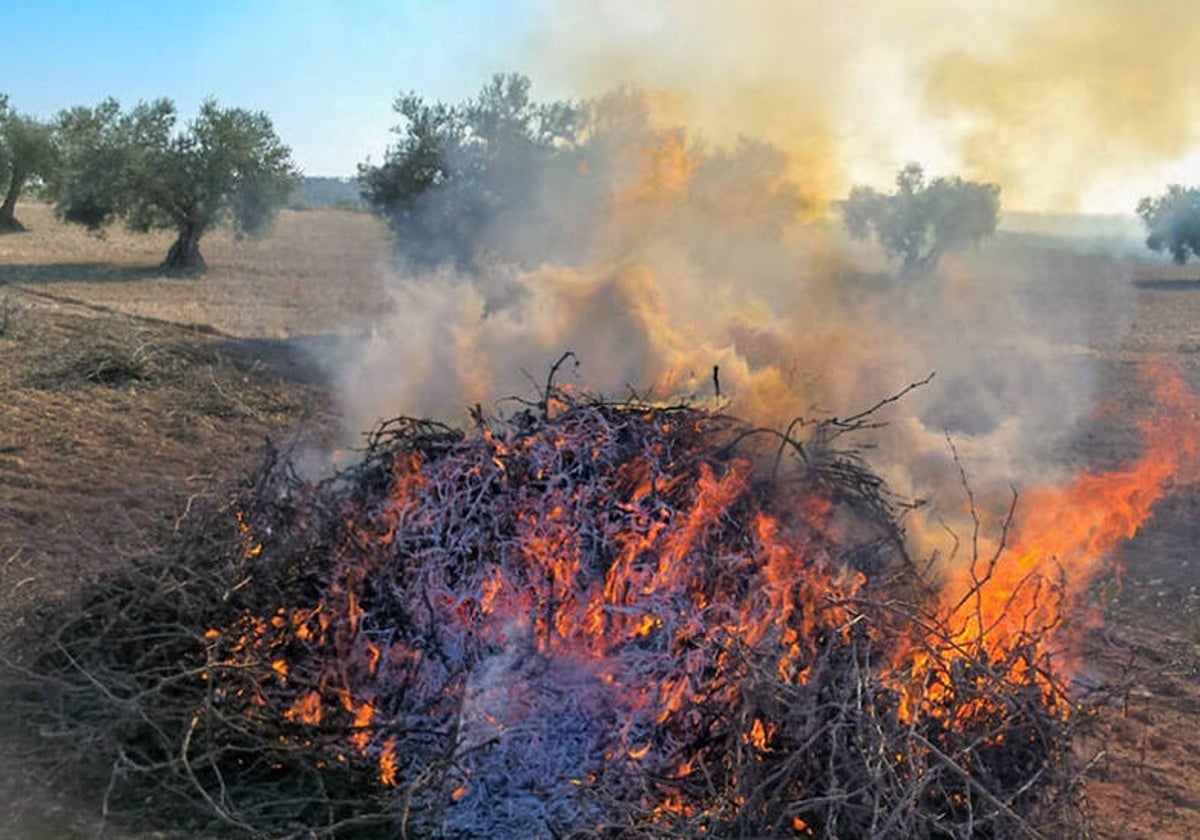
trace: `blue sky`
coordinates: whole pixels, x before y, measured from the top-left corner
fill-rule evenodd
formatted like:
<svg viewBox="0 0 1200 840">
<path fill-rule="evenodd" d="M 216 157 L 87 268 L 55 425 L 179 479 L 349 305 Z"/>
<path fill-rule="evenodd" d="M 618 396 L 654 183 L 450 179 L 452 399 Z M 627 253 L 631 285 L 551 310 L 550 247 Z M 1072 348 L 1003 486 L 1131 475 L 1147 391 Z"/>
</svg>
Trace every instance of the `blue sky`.
<svg viewBox="0 0 1200 840">
<path fill-rule="evenodd" d="M 378 161 L 390 139 L 389 128 L 396 121 L 390 105 L 398 93 L 412 89 L 432 99 L 458 100 L 473 95 L 494 71 L 520 71 L 522 50 L 536 35 L 537 23 L 527 0 L 430 2 L 370 0 L 210 0 L 186 2 L 41 0 L 7 3 L 3 17 L 10 34 L 0 86 L 17 110 L 46 118 L 67 107 L 115 97 L 124 105 L 160 97 L 173 98 L 184 118 L 190 118 L 203 98 L 213 95 L 220 103 L 267 111 L 298 164 L 310 175 L 349 175 L 369 156 Z"/>
</svg>

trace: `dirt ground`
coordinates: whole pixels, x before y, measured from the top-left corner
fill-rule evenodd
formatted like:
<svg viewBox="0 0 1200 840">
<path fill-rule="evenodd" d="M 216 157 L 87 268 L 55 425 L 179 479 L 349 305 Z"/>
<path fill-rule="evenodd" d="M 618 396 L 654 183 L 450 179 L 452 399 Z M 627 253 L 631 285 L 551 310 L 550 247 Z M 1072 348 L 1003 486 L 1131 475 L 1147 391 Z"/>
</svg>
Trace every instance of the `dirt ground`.
<svg viewBox="0 0 1200 840">
<path fill-rule="evenodd" d="M 388 241 L 383 227 L 367 215 L 334 211 L 284 212 L 273 236 L 254 242 L 215 232 L 202 245 L 211 270 L 199 280 L 164 277 L 157 269 L 170 237 L 110 232 L 102 239 L 56 223 L 46 206 L 19 207 L 27 232 L 0 236 L 0 629 L 8 633 L 32 598 L 57 593 L 123 557 L 151 550 L 193 504 L 220 499 L 258 463 L 264 440 L 297 441 L 320 458 L 338 430 L 326 383 L 304 348 L 339 331 L 365 329 L 364 315 L 389 306 L 378 279 L 387 271 Z M 1097 838 L 1189 838 L 1200 832 L 1200 491 L 1179 486 L 1123 553 L 1124 575 L 1105 587 L 1107 625 L 1089 636 L 1080 691 L 1090 693 L 1098 708 L 1077 751 L 1088 762 L 1087 797 Z M 1103 258 L 1127 277 L 1131 316 L 1127 328 L 1087 348 L 1099 359 L 1102 411 L 1073 437 L 1063 458 L 1084 465 L 1111 462 L 1136 453 L 1137 437 L 1120 419 L 1145 397 L 1136 369 L 1147 358 L 1176 363 L 1193 387 L 1200 387 L 1200 287 L 1183 274 L 1116 258 Z M 18 758 L 0 759 L 0 837 L 97 837 L 96 812 L 57 791 L 41 789 Z M 1042 249 L 1050 273 L 1097 265 L 1057 252 L 1052 244 L 1007 246 Z"/>
</svg>

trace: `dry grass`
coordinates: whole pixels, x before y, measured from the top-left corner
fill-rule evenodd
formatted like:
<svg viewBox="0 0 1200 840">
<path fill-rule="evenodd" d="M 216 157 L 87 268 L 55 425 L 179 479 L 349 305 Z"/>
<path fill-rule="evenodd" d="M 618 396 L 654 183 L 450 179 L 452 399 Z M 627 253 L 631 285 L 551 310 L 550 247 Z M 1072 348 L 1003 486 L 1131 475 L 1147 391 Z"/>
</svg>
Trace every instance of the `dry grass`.
<svg viewBox="0 0 1200 840">
<path fill-rule="evenodd" d="M 304 416 L 320 416 L 322 429 L 331 427 L 325 394 L 286 338 L 343 329 L 355 316 L 384 306 L 378 282 L 389 251 L 385 231 L 371 216 L 339 211 L 284 212 L 271 237 L 237 242 L 227 231 L 213 232 L 203 243 L 212 270 L 200 279 L 166 278 L 157 269 L 170 242 L 170 234 L 137 235 L 118 227 L 99 237 L 55 220 L 49 206 L 29 203 L 18 208 L 27 231 L 0 236 L 0 413 L 0 608 L 34 590 L 59 589 L 80 570 L 91 570 L 153 545 L 157 529 L 170 522 L 197 492 L 215 492 L 256 461 L 265 435 L 288 437 Z"/>
<path fill-rule="evenodd" d="M 363 324 L 364 315 L 389 306 L 379 281 L 387 271 L 390 244 L 385 228 L 370 215 L 345 211 L 282 211 L 272 234 L 264 239 L 237 239 L 227 230 L 216 230 L 205 237 L 201 245 L 210 269 L 198 280 L 166 276 L 158 269 L 172 240 L 170 234 L 134 234 L 116 226 L 99 236 L 57 221 L 48 206 L 35 204 L 19 208 L 27 232 L 0 237 L 0 283 L 15 284 L 140 316 L 187 324 L 205 324 L 235 336 L 277 338 L 339 330 Z"/>
</svg>

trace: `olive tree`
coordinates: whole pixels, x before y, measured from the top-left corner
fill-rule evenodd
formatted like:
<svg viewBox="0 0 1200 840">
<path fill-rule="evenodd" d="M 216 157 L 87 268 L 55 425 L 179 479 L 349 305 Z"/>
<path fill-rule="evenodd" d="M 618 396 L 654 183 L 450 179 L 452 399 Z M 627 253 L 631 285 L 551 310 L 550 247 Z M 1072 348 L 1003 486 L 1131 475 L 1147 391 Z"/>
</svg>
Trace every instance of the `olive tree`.
<svg viewBox="0 0 1200 840">
<path fill-rule="evenodd" d="M 927 183 L 921 165 L 910 163 L 901 170 L 896 179 L 896 191 L 888 195 L 867 186 L 855 186 L 840 207 L 847 230 L 854 239 L 866 239 L 872 235 L 890 256 L 901 261 L 901 270 L 905 275 L 933 269 L 943 252 L 962 250 L 993 234 L 998 221 L 1000 188 L 994 184 L 974 182 L 957 177 L 939 177 Z"/>
<path fill-rule="evenodd" d="M 1200 256 L 1200 189 L 1171 184 L 1162 196 L 1142 198 L 1136 209 L 1147 230 L 1147 247 L 1156 252 L 1167 251 L 1176 263 L 1184 264 L 1190 256 Z"/>
<path fill-rule="evenodd" d="M 4 196 L 0 204 L 0 231 L 24 229 L 15 215 L 16 204 L 24 188 L 36 179 L 45 179 L 51 175 L 56 159 L 51 127 L 35 118 L 17 113 L 10 108 L 7 96 L 0 93 L 0 195 Z"/>
<path fill-rule="evenodd" d="M 550 204 L 541 193 L 553 170 L 572 172 L 579 165 L 573 154 L 578 147 L 587 112 L 574 102 L 536 103 L 531 96 L 531 82 L 526 76 L 496 74 L 475 98 L 459 104 L 429 103 L 414 92 L 396 98 L 393 107 L 402 120 L 392 131 L 400 138 L 387 151 L 381 165 L 362 164 L 358 170 L 364 198 L 373 211 L 387 220 L 394 234 L 399 252 L 415 265 L 429 267 L 447 262 L 461 269 L 472 268 L 483 251 L 491 249 L 520 263 L 528 250 L 513 231 L 540 229 L 556 224 Z M 503 214 L 505 231 L 496 229 Z"/>
<path fill-rule="evenodd" d="M 500 265 L 530 268 L 550 263 L 567 267 L 594 261 L 600 254 L 631 254 L 645 247 L 679 247 L 693 264 L 702 264 L 719 274 L 730 273 L 749 236 L 777 245 L 804 203 L 799 187 L 789 179 L 787 155 L 765 142 L 743 137 L 733 147 L 707 148 L 679 126 L 660 125 L 644 92 L 623 87 L 591 100 L 535 102 L 527 76 L 496 74 L 475 98 L 456 104 L 428 102 L 413 92 L 399 97 L 393 106 L 403 119 L 393 130 L 398 137 L 379 165 L 363 164 L 358 171 L 365 201 L 391 226 L 399 255 L 418 270 L 445 265 L 467 272 Z"/>
<path fill-rule="evenodd" d="M 230 224 L 239 234 L 260 235 L 268 230 L 278 209 L 285 204 L 298 178 L 288 147 L 279 140 L 266 113 L 222 107 L 210 99 L 202 104 L 198 116 L 179 131 L 174 103 L 164 99 L 140 104 L 126 113 L 111 98 L 93 108 L 76 108 L 60 114 L 57 127 L 64 163 L 53 185 L 60 217 L 95 230 L 120 217 L 134 230 L 168 229 L 178 234 L 163 263 L 169 271 L 202 271 L 205 264 L 199 248 L 202 235 L 220 224 Z"/>
</svg>

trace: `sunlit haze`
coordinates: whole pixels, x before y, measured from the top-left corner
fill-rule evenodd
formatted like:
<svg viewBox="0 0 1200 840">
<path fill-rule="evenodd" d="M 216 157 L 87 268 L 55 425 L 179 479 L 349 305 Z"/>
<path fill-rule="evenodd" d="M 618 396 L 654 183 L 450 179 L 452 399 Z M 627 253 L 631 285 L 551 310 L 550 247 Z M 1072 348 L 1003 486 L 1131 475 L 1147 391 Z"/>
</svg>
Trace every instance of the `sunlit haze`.
<svg viewBox="0 0 1200 840">
<path fill-rule="evenodd" d="M 1190 65 L 1200 39 L 1181 0 L 1142 4 L 1064 0 L 1054 3 L 923 0 L 916 2 L 653 2 L 357 2 L 217 0 L 197 6 L 112 2 L 81 4 L 62 1 L 15 5 L 5 13 L 10 39 L 3 90 L 17 109 L 42 117 L 112 95 L 125 104 L 166 95 L 187 115 L 208 95 L 226 104 L 266 110 L 306 174 L 351 176 L 362 161 L 380 159 L 391 138 L 393 97 L 411 89 L 432 99 L 458 101 L 474 94 L 493 72 L 524 72 L 533 78 L 536 97 L 590 96 L 628 83 L 670 94 L 674 116 L 715 144 L 745 133 L 767 139 L 791 153 L 796 177 L 830 199 L 862 181 L 885 187 L 901 164 L 916 159 L 934 173 L 953 172 L 1002 184 L 1005 209 L 1129 213 L 1138 199 L 1170 182 L 1200 182 L 1200 81 Z"/>
</svg>

